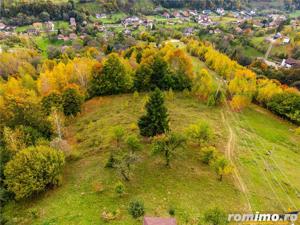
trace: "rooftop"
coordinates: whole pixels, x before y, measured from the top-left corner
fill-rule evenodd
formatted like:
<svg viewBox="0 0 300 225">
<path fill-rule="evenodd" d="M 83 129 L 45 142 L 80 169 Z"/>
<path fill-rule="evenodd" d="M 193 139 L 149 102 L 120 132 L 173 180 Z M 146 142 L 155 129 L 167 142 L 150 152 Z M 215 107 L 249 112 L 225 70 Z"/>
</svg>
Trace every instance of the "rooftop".
<svg viewBox="0 0 300 225">
<path fill-rule="evenodd" d="M 148 217 L 144 217 L 144 221 L 143 225 L 176 225 L 176 220 L 173 218 L 162 218 Z"/>
</svg>

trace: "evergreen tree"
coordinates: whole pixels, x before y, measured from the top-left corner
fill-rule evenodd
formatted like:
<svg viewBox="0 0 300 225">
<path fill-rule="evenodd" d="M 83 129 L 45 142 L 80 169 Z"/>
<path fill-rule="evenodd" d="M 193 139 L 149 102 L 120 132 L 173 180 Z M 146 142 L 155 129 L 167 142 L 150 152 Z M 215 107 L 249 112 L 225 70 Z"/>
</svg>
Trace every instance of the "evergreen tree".
<svg viewBox="0 0 300 225">
<path fill-rule="evenodd" d="M 168 63 L 160 56 L 156 56 L 154 59 L 154 60 L 151 67 L 152 67 L 151 83 L 153 90 L 156 86 L 157 87 L 161 89 L 166 89 L 170 88 L 169 82 L 167 78 L 169 74 Z"/>
<path fill-rule="evenodd" d="M 139 119 L 138 124 L 140 130 L 140 134 L 143 136 L 151 137 L 160 134 L 162 134 L 169 130 L 168 121 L 168 116 L 166 107 L 164 105 L 164 100 L 162 92 L 157 88 L 156 88 L 154 92 L 151 95 L 149 100 L 146 105 L 147 114 L 143 116 Z"/>
</svg>

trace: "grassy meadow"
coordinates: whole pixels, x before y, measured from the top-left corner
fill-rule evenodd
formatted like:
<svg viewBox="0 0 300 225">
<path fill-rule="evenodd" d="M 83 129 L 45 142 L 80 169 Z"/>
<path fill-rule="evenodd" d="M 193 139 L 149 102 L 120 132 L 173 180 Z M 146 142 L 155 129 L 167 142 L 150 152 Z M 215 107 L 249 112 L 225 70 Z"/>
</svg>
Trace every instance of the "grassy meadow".
<svg viewBox="0 0 300 225">
<path fill-rule="evenodd" d="M 143 139 L 143 147 L 133 171 L 130 182 L 123 181 L 117 172 L 113 169 L 104 168 L 111 149 L 111 139 L 113 126 L 123 126 L 129 134 L 134 133 L 138 134 L 136 123 L 138 119 L 144 112 L 144 105 L 147 99 L 146 94 L 141 94 L 137 97 L 129 94 L 128 95 L 105 97 L 93 99 L 85 103 L 82 114 L 70 121 L 66 131 L 66 137 L 73 147 L 72 152 L 73 160 L 68 161 L 65 170 L 62 186 L 34 197 L 29 201 L 15 203 L 11 202 L 4 209 L 4 216 L 9 220 L 9 224 L 78 225 L 105 224 L 100 215 L 105 211 L 120 211 L 120 216 L 108 224 L 129 225 L 140 224 L 141 221 L 132 219 L 127 212 L 129 202 L 133 199 L 141 199 L 145 202 L 146 215 L 168 216 L 168 209 L 175 208 L 175 216 L 180 224 L 193 224 L 193 220 L 200 218 L 207 209 L 218 206 L 229 212 L 240 211 L 245 204 L 243 194 L 235 183 L 233 177 L 227 176 L 222 182 L 218 181 L 213 170 L 199 161 L 199 147 L 189 145 L 184 149 L 179 151 L 178 155 L 171 163 L 171 168 L 166 168 L 161 158 L 152 154 L 149 141 Z M 178 132 L 184 132 L 187 126 L 201 120 L 207 120 L 215 130 L 215 144 L 220 151 L 225 153 L 229 134 L 226 123 L 228 122 L 234 131 L 234 157 L 235 161 L 249 192 L 250 200 L 253 209 L 283 210 L 281 203 L 285 208 L 292 207 L 289 198 L 293 200 L 295 206 L 300 207 L 300 201 L 299 197 L 300 183 L 297 173 L 300 164 L 299 149 L 300 138 L 292 134 L 293 126 L 273 116 L 259 107 L 254 106 L 240 114 L 234 114 L 225 107 L 215 108 L 210 108 L 187 94 L 176 93 L 174 97 L 166 94 L 166 105 L 169 111 L 171 130 Z M 113 189 L 118 181 L 122 181 L 126 186 L 125 196 L 119 197 Z M 288 189 L 287 193 L 283 192 L 276 182 Z M 263 170 L 266 175 L 267 183 L 260 174 Z M 265 154 L 269 149 L 273 149 L 270 157 Z M 268 182 L 272 184 L 275 194 L 270 189 Z M 268 163 L 268 168 L 263 164 L 264 160 Z M 222 112 L 225 116 L 225 121 L 222 120 Z M 277 168 L 272 160 L 276 161 Z"/>
</svg>

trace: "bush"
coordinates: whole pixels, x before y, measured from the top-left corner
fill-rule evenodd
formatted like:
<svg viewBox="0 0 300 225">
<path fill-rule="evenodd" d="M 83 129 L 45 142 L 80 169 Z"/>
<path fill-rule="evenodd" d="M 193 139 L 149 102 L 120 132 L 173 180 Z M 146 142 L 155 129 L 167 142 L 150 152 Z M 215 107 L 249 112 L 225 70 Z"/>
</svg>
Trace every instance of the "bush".
<svg viewBox="0 0 300 225">
<path fill-rule="evenodd" d="M 214 225 L 224 225 L 228 224 L 227 216 L 225 212 L 218 208 L 212 208 L 214 209 L 209 209 L 209 210 L 205 212 L 204 216 L 204 220 L 207 224 Z"/>
<path fill-rule="evenodd" d="M 128 212 L 129 210 L 130 216 L 131 214 L 134 219 L 135 217 L 135 219 L 140 217 L 144 215 L 145 214 L 144 205 L 142 201 L 136 200 L 134 200 L 130 202 Z"/>
<path fill-rule="evenodd" d="M 131 135 L 127 138 L 126 143 L 126 144 L 130 151 L 133 152 L 139 151 L 142 147 L 141 143 L 137 136 L 135 135 Z"/>
<path fill-rule="evenodd" d="M 113 154 L 110 154 L 110 155 L 106 163 L 105 168 L 114 168 L 117 160 L 115 158 Z"/>
<path fill-rule="evenodd" d="M 201 149 L 200 155 L 200 159 L 203 163 L 208 165 L 209 164 L 214 160 L 216 159 L 217 155 L 217 151 L 215 147 L 211 146 L 207 147 L 205 147 Z"/>
<path fill-rule="evenodd" d="M 120 215 L 121 213 L 119 209 L 115 210 L 110 212 L 111 211 L 103 211 L 101 215 L 102 221 L 103 219 L 106 223 L 107 222 L 117 219 Z"/>
<path fill-rule="evenodd" d="M 125 191 L 125 187 L 123 183 L 122 182 L 118 182 L 115 187 L 115 191 L 119 196 L 123 195 Z"/>
<path fill-rule="evenodd" d="M 24 149 L 17 153 L 15 157 L 10 161 L 6 164 L 4 172 L 5 176 L 5 182 L 7 186 L 8 190 L 14 193 L 16 199 L 20 199 L 28 197 L 35 193 L 43 191 L 50 185 L 58 185 L 60 180 L 63 167 L 65 162 L 64 155 L 62 152 L 49 147 L 43 146 L 37 146 L 35 147 L 31 147 Z"/>
<path fill-rule="evenodd" d="M 77 115 L 80 111 L 81 113 L 81 107 L 82 101 L 83 103 L 82 97 L 79 93 L 77 89 L 73 88 L 68 88 L 64 90 L 62 98 L 63 100 L 63 110 L 65 115 L 68 116 L 73 115 Z"/>
<path fill-rule="evenodd" d="M 169 208 L 168 212 L 170 216 L 175 216 L 175 210 L 172 206 L 171 208 Z"/>
<path fill-rule="evenodd" d="M 201 121 L 196 124 L 193 124 L 189 126 L 187 130 L 187 134 L 190 139 L 194 141 L 199 145 L 205 144 L 211 141 L 213 137 L 213 133 L 212 129 L 208 123 L 204 121 Z"/>
</svg>

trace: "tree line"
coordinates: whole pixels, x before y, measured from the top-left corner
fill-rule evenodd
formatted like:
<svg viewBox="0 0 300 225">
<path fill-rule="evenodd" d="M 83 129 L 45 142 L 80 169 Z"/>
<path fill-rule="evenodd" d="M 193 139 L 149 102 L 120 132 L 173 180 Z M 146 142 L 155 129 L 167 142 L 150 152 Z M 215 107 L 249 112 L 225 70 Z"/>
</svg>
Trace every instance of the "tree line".
<svg viewBox="0 0 300 225">
<path fill-rule="evenodd" d="M 29 25 L 35 22 L 43 21 L 42 22 L 53 20 L 67 20 L 71 17 L 75 17 L 77 21 L 81 22 L 85 18 L 85 14 L 76 10 L 74 1 L 71 0 L 65 3 L 61 3 L 57 4 L 50 1 L 37 1 L 24 3 L 20 4 L 2 5 L 1 10 L 1 15 L 6 23 L 10 25 L 16 25 L 20 26 L 25 25 Z"/>
<path fill-rule="evenodd" d="M 300 94 L 297 89 L 286 85 L 282 85 L 279 81 L 261 77 L 258 78 L 255 73 L 248 69 L 239 65 L 238 63 L 232 60 L 227 56 L 217 51 L 208 43 L 204 43 L 200 41 L 192 40 L 187 40 L 187 48 L 190 53 L 191 54 L 198 57 L 202 60 L 213 70 L 223 77 L 229 92 L 230 104 L 232 108 L 239 111 L 246 107 L 252 102 L 254 101 L 269 109 L 276 114 L 289 120 L 297 124 L 300 124 Z"/>
</svg>

